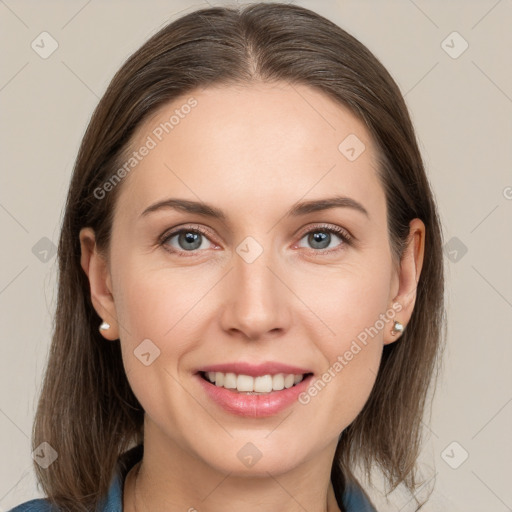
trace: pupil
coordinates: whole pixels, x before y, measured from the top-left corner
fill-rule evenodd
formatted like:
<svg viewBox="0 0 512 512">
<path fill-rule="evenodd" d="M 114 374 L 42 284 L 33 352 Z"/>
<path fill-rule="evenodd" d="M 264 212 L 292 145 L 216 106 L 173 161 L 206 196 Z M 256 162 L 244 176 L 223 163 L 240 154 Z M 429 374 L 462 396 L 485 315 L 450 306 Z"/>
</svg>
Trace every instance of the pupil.
<svg viewBox="0 0 512 512">
<path fill-rule="evenodd" d="M 328 247 L 330 239 L 330 235 L 329 233 L 321 232 L 316 232 L 311 235 L 310 235 L 312 239 L 311 242 L 313 247 L 321 249 Z"/>
<path fill-rule="evenodd" d="M 183 248 L 185 249 L 197 249 L 201 244 L 199 238 L 200 235 L 197 233 L 187 232 L 181 235 L 185 238 L 185 244 L 190 244 L 187 246 Z"/>
</svg>

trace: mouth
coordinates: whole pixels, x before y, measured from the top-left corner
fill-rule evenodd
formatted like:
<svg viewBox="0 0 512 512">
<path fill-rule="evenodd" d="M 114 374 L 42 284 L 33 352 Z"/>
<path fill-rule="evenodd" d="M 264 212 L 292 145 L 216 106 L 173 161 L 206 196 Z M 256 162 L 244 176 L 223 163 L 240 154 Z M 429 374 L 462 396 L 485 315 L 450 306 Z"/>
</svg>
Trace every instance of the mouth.
<svg viewBox="0 0 512 512">
<path fill-rule="evenodd" d="M 299 374 L 291 374 L 281 373 L 261 375 L 254 377 L 249 375 L 232 373 L 199 371 L 197 373 L 203 380 L 212 385 L 217 387 L 226 389 L 233 393 L 248 395 L 269 395 L 273 393 L 298 386 L 303 381 L 314 374 L 310 372 Z"/>
<path fill-rule="evenodd" d="M 207 398 L 228 413 L 249 418 L 263 418 L 275 415 L 299 403 L 299 397 L 312 383 L 314 374 L 308 370 L 279 363 L 256 366 L 247 364 L 234 363 L 207 367 L 195 372 L 195 378 Z"/>
</svg>

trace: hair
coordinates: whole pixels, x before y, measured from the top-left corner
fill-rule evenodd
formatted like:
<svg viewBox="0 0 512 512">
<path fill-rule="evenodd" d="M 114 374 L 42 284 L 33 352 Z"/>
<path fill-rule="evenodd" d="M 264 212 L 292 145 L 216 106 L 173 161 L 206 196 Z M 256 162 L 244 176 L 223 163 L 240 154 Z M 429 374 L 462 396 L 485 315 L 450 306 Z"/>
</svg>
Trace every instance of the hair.
<svg viewBox="0 0 512 512">
<path fill-rule="evenodd" d="M 340 435 L 330 475 L 337 500 L 341 504 L 348 481 L 355 480 L 354 469 L 359 462 L 369 475 L 375 462 L 393 491 L 402 482 L 412 494 L 417 486 L 417 461 L 422 443 L 421 426 L 428 392 L 438 375 L 444 325 L 442 235 L 434 198 L 426 174 L 407 107 L 398 87 L 383 65 L 363 44 L 328 19 L 300 6 L 272 3 L 258 3 L 243 7 L 215 7 L 194 11 L 164 26 L 130 57 L 116 73 L 92 115 L 77 156 L 67 198 L 58 248 L 58 295 L 52 341 L 32 433 L 33 449 L 46 440 L 58 453 L 58 459 L 45 470 L 34 463 L 37 478 L 50 501 L 68 511 L 93 511 L 108 489 L 118 457 L 134 444 L 143 443 L 144 410 L 132 391 L 124 371 L 119 342 L 106 342 L 97 329 L 101 321 L 91 302 L 89 282 L 80 264 L 80 228 L 93 227 L 99 249 L 108 253 L 115 204 L 122 182 L 99 200 L 94 190 L 104 185 L 124 162 L 134 134 L 140 125 L 164 105 L 200 87 L 278 82 L 307 85 L 346 107 L 366 126 L 378 151 L 378 175 L 386 195 L 388 231 L 393 258 L 399 262 L 408 240 L 410 220 L 420 218 L 426 227 L 424 260 L 412 317 L 400 340 L 384 346 L 376 382 L 362 411 Z"/>
</svg>

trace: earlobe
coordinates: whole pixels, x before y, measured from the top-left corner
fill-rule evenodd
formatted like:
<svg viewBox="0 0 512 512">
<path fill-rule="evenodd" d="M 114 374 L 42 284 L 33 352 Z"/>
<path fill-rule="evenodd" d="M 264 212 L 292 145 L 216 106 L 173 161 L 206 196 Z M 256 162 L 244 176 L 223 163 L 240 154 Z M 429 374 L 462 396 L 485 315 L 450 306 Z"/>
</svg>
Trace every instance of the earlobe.
<svg viewBox="0 0 512 512">
<path fill-rule="evenodd" d="M 96 243 L 94 230 L 91 228 L 82 228 L 79 235 L 81 248 L 81 266 L 88 278 L 90 286 L 92 303 L 97 313 L 103 321 L 98 327 L 102 336 L 109 340 L 115 340 L 119 338 L 119 332 L 114 300 L 112 293 L 111 278 L 106 259 L 98 250 Z"/>
<path fill-rule="evenodd" d="M 384 336 L 384 345 L 397 340 L 404 331 L 412 315 L 416 299 L 417 284 L 418 284 L 423 264 L 425 243 L 425 225 L 420 219 L 416 218 L 409 223 L 409 233 L 407 245 L 401 259 L 398 280 L 399 282 L 397 294 L 392 303 L 400 305 L 400 311 L 396 313 L 393 326 Z"/>
</svg>

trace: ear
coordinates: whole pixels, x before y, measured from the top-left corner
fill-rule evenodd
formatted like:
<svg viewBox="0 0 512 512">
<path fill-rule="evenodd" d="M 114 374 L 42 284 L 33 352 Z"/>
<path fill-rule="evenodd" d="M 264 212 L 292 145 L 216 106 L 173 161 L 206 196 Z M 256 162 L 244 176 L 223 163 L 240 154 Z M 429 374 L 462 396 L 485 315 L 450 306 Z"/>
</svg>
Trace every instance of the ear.
<svg viewBox="0 0 512 512">
<path fill-rule="evenodd" d="M 112 292 L 112 285 L 110 273 L 106 259 L 97 249 L 94 230 L 88 227 L 81 229 L 79 236 L 81 247 L 81 265 L 89 280 L 91 292 L 91 297 L 92 303 L 98 315 L 106 322 L 110 325 L 110 329 L 100 330 L 101 334 L 108 340 L 115 340 L 119 338 L 119 331 L 115 306 L 114 299 Z"/>
<path fill-rule="evenodd" d="M 399 321 L 403 326 L 405 331 L 412 314 L 416 300 L 417 285 L 419 280 L 423 263 L 425 242 L 425 225 L 420 219 L 416 218 L 409 223 L 409 233 L 406 247 L 402 256 L 398 272 L 394 279 L 395 296 L 392 301 L 393 305 L 392 307 L 396 314 L 392 321 Z M 392 333 L 393 326 L 386 330 L 384 336 L 384 344 L 392 343 L 400 337 L 400 333 Z"/>
</svg>

